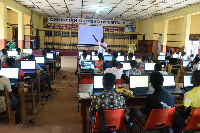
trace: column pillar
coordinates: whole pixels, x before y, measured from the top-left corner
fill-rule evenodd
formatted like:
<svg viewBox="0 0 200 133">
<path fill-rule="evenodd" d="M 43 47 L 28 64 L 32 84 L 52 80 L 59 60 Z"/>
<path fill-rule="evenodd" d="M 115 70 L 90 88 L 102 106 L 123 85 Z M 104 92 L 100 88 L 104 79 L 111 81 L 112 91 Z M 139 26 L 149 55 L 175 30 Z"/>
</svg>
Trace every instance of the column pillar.
<svg viewBox="0 0 200 133">
<path fill-rule="evenodd" d="M 161 51 L 165 53 L 166 55 L 166 48 L 167 40 L 168 26 L 168 21 L 170 20 L 164 20 L 163 23 L 163 29 L 162 34 L 161 47 Z"/>
<path fill-rule="evenodd" d="M 18 12 L 18 48 L 20 48 L 22 50 L 24 47 L 24 14 L 22 12 Z"/>
<path fill-rule="evenodd" d="M 5 4 L 1 4 L 0 2 L 0 18 L 3 18 L 1 19 L 0 20 L 0 49 L 6 48 L 5 47 L 6 44 L 7 46 L 7 8 Z"/>
<path fill-rule="evenodd" d="M 188 15 L 184 16 L 184 18 L 183 30 L 182 39 L 182 53 L 183 51 L 187 53 L 186 54 L 189 52 L 190 48 L 189 38 L 190 34 L 191 19 L 191 15 Z"/>
</svg>

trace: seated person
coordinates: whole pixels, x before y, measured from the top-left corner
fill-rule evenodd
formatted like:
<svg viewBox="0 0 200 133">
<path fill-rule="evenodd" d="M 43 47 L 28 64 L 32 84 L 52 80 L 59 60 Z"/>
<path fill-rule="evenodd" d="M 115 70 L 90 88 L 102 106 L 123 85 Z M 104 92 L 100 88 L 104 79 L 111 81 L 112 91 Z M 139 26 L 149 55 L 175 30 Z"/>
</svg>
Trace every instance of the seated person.
<svg viewBox="0 0 200 133">
<path fill-rule="evenodd" d="M 108 55 L 111 55 L 111 49 L 108 49 Z"/>
<path fill-rule="evenodd" d="M 183 101 L 183 105 L 180 107 L 176 108 L 176 109 L 173 120 L 172 128 L 175 132 L 173 133 L 182 133 L 181 128 L 183 125 L 184 127 L 186 123 L 187 124 L 190 118 L 190 117 L 193 113 L 196 108 L 200 108 L 200 99 L 199 95 L 200 91 L 200 70 L 195 70 L 192 75 L 191 83 L 192 83 L 194 88 L 192 90 L 185 93 Z"/>
<path fill-rule="evenodd" d="M 191 69 L 192 67 L 192 71 L 198 70 L 199 64 L 199 57 L 195 57 L 194 60 L 189 62 L 185 69 Z"/>
<path fill-rule="evenodd" d="M 154 90 L 153 94 L 146 96 L 146 101 L 144 105 L 140 110 L 132 108 L 131 110 L 130 108 L 129 122 L 131 122 L 133 121 L 133 117 L 137 118 L 141 123 L 144 127 L 146 121 L 148 117 L 151 112 L 152 109 L 161 109 L 174 107 L 175 100 L 173 96 L 169 93 L 163 89 L 163 85 L 164 79 L 162 74 L 158 72 L 154 72 L 150 74 L 150 82 L 155 91 Z"/>
<path fill-rule="evenodd" d="M 123 72 L 122 73 L 123 69 L 117 69 L 118 65 L 118 62 L 116 60 L 112 60 L 111 63 L 111 68 L 107 68 L 104 72 L 104 74 L 107 73 L 111 73 L 115 75 L 116 77 L 116 79 L 121 79 L 122 74 Z"/>
<path fill-rule="evenodd" d="M 155 72 L 159 72 L 163 75 L 167 75 L 169 74 L 165 71 L 162 71 L 162 64 L 158 63 L 156 63 L 154 67 Z"/>
<path fill-rule="evenodd" d="M 100 53 L 98 55 L 99 60 L 96 60 L 95 63 L 95 68 L 103 69 L 103 55 L 104 54 Z"/>
<path fill-rule="evenodd" d="M 6 49 L 2 49 L 2 53 L 1 60 L 6 60 L 8 58 L 7 51 Z"/>
<path fill-rule="evenodd" d="M 118 54 L 119 53 L 115 52 L 113 54 L 113 60 L 116 60 L 118 56 Z"/>
<path fill-rule="evenodd" d="M 114 75 L 110 73 L 105 73 L 103 77 L 103 83 L 104 91 L 101 93 L 103 94 L 95 95 L 92 99 L 91 105 L 89 111 L 90 111 L 91 121 L 94 121 L 96 113 L 97 110 L 101 108 L 102 109 L 125 109 L 125 102 L 124 97 L 119 95 L 119 94 L 114 92 L 113 87 L 115 84 L 116 78 L 115 80 L 115 75 Z"/>
<path fill-rule="evenodd" d="M 147 63 L 147 60 L 146 55 L 143 55 L 141 59 L 141 63 L 140 61 L 139 66 L 140 69 L 144 69 L 144 65 L 146 61 Z"/>
<path fill-rule="evenodd" d="M 49 76 L 46 71 L 44 71 L 36 62 L 36 69 L 38 70 L 42 70 L 44 73 L 44 79 L 45 79 L 50 91 L 54 90 L 56 90 L 51 87 L 51 80 Z M 28 58 L 30 60 L 35 60 L 35 56 L 33 55 L 29 55 Z M 41 78 L 41 80 L 42 80 L 42 79 Z"/>
<path fill-rule="evenodd" d="M 9 58 L 6 60 L 8 67 L 14 68 L 17 67 L 16 64 L 15 59 L 13 58 Z M 24 78 L 24 74 L 23 70 L 19 69 L 19 79 L 23 79 Z"/>
<path fill-rule="evenodd" d="M 131 70 L 130 70 L 126 72 L 126 76 L 129 77 L 131 75 L 141 75 L 141 74 L 140 70 L 138 70 L 136 69 L 137 63 L 137 61 L 133 60 L 130 62 Z"/>
<path fill-rule="evenodd" d="M 16 50 L 18 53 L 17 52 L 17 57 L 21 57 L 20 58 L 22 61 L 24 56 L 25 57 L 23 53 L 21 53 L 21 49 L 20 48 L 16 48 Z"/>
<path fill-rule="evenodd" d="M 7 51 L 10 51 L 10 49 L 8 45 L 6 45 L 5 48 Z"/>
<path fill-rule="evenodd" d="M 82 57 L 82 59 L 80 59 L 79 64 L 80 66 L 82 61 L 84 62 L 85 61 L 89 61 L 87 58 L 86 60 L 87 54 L 86 52 L 83 52 Z"/>
<path fill-rule="evenodd" d="M 16 46 L 16 41 L 15 43 L 16 39 L 15 37 L 12 37 L 12 41 L 11 41 L 6 45 L 9 46 L 9 50 L 11 50 L 15 48 Z"/>
<path fill-rule="evenodd" d="M 12 111 L 16 110 L 17 106 L 18 108 L 19 103 L 19 99 L 15 96 L 14 95 L 12 92 L 12 91 L 9 79 L 5 77 L 0 75 L 0 90 L 7 90 L 9 94 L 10 102 L 11 109 Z M 0 105 L 1 103 L 0 109 L 0 113 L 2 113 L 6 111 L 5 98 L 2 96 L 0 96 Z"/>
<path fill-rule="evenodd" d="M 127 58 L 128 62 L 131 62 L 133 57 L 133 53 L 129 53 L 128 56 L 128 60 Z"/>
</svg>

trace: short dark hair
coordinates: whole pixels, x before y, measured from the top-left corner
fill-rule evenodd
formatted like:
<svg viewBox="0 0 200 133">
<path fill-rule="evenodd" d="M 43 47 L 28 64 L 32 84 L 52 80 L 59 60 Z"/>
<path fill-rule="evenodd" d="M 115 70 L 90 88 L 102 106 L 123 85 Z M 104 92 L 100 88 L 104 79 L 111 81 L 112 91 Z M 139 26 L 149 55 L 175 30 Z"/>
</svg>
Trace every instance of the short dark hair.
<svg viewBox="0 0 200 133">
<path fill-rule="evenodd" d="M 81 51 L 84 53 L 86 53 L 86 50 Z"/>
<path fill-rule="evenodd" d="M 115 86 L 116 79 L 115 75 L 111 73 L 105 73 L 103 76 L 103 84 L 104 88 L 113 89 L 114 84 Z"/>
<path fill-rule="evenodd" d="M 113 55 L 114 58 L 117 58 L 118 57 L 118 53 L 116 52 L 114 52 Z"/>
<path fill-rule="evenodd" d="M 55 47 L 53 45 L 52 50 L 53 51 L 55 51 Z"/>
<path fill-rule="evenodd" d="M 18 53 L 21 49 L 20 48 L 16 48 L 16 50 Z"/>
<path fill-rule="evenodd" d="M 98 55 L 98 51 L 95 51 L 95 55 Z"/>
<path fill-rule="evenodd" d="M 163 88 L 160 87 L 163 86 L 164 79 L 162 74 L 159 72 L 154 72 L 150 74 L 150 80 L 152 87 L 156 90 L 154 91 L 158 91 Z"/>
<path fill-rule="evenodd" d="M 108 49 L 108 52 L 111 52 L 111 49 Z"/>
<path fill-rule="evenodd" d="M 194 78 L 195 82 L 199 87 L 200 84 L 200 77 L 199 79 L 200 75 L 200 70 L 195 70 L 192 75 L 192 78 Z"/>
<path fill-rule="evenodd" d="M 194 59 L 195 63 L 198 63 L 199 61 L 199 57 L 196 56 Z"/>
<path fill-rule="evenodd" d="M 7 57 L 6 62 L 9 67 L 14 67 L 15 61 L 15 59 L 13 58 L 8 58 Z"/>
<path fill-rule="evenodd" d="M 46 56 L 47 51 L 45 50 L 43 50 L 42 53 L 42 55 Z"/>
<path fill-rule="evenodd" d="M 121 54 L 119 55 L 124 56 L 124 51 L 121 51 Z"/>
<path fill-rule="evenodd" d="M 49 49 L 48 47 L 46 51 L 48 52 L 46 53 L 48 53 L 52 52 L 51 51 L 50 47 Z"/>
<path fill-rule="evenodd" d="M 6 49 L 2 49 L 3 56 L 4 55 L 8 54 L 7 53 L 7 50 Z"/>
<path fill-rule="evenodd" d="M 141 59 L 141 60 L 143 63 L 146 59 L 146 55 L 143 55 Z"/>
<path fill-rule="evenodd" d="M 128 55 L 132 60 L 133 56 L 133 53 L 129 53 Z"/>
<path fill-rule="evenodd" d="M 83 52 L 82 56 L 85 57 L 87 56 L 87 53 L 85 52 Z"/>
<path fill-rule="evenodd" d="M 137 65 L 137 61 L 135 60 L 133 60 L 130 62 L 131 68 L 135 68 Z"/>
<path fill-rule="evenodd" d="M 28 56 L 29 61 L 30 60 L 34 60 L 35 56 L 35 55 L 32 54 Z"/>
<path fill-rule="evenodd" d="M 7 45 L 6 44 L 5 49 L 8 49 L 9 51 L 9 46 Z"/>
<path fill-rule="evenodd" d="M 161 71 L 162 69 L 162 65 L 160 63 L 156 63 L 154 67 L 154 70 L 157 71 Z"/>
<path fill-rule="evenodd" d="M 103 54 L 101 53 L 99 53 L 98 56 L 99 60 L 101 58 L 103 58 Z"/>
<path fill-rule="evenodd" d="M 118 67 L 118 64 L 117 59 L 116 61 L 115 59 L 111 61 L 111 67 Z"/>
</svg>

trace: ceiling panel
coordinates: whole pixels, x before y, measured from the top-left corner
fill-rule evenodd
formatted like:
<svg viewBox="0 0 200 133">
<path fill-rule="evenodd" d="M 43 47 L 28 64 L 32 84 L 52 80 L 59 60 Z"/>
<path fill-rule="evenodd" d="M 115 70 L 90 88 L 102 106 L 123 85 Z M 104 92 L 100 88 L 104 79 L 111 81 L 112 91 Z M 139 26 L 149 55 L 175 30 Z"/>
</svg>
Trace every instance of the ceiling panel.
<svg viewBox="0 0 200 133">
<path fill-rule="evenodd" d="M 128 20 L 142 20 L 154 16 L 154 14 L 159 13 L 164 14 L 171 11 L 186 7 L 186 6 L 190 6 L 190 4 L 194 4 L 200 2 L 200 0 L 83 0 L 83 4 L 81 0 L 14 0 L 41 15 L 49 16 L 64 17 L 75 17 L 90 18 L 107 19 Z M 99 13 L 97 13 L 97 9 L 99 9 Z M 93 12 L 92 14 L 90 13 Z M 87 13 L 89 14 L 84 14 Z"/>
</svg>

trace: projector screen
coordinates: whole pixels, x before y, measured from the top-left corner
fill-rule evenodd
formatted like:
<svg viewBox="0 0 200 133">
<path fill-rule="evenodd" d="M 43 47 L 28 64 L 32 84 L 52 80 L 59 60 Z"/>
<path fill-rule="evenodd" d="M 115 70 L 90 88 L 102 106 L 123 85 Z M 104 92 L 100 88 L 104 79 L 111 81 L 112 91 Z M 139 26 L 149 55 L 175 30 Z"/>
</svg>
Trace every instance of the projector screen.
<svg viewBox="0 0 200 133">
<path fill-rule="evenodd" d="M 101 40 L 103 36 L 103 27 L 93 26 L 79 26 L 78 35 L 78 44 L 89 44 L 98 45 L 98 44 L 94 38 L 93 35 L 95 36 L 98 41 L 102 41 Z"/>
</svg>

